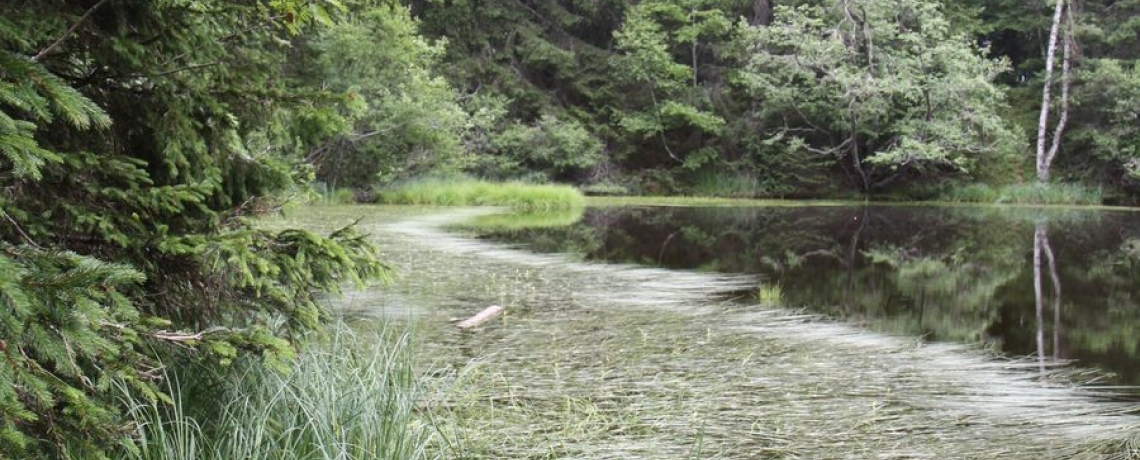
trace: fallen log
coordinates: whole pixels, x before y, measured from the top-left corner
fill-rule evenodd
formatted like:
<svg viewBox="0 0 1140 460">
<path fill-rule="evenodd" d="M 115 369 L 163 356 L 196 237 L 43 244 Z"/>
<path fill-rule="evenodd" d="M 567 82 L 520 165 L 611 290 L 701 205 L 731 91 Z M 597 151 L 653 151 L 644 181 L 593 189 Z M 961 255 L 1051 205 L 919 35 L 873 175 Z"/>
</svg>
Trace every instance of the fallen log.
<svg viewBox="0 0 1140 460">
<path fill-rule="evenodd" d="M 496 305 L 492 305 L 483 310 L 471 317 L 457 324 L 457 327 L 461 329 L 469 329 L 480 325 L 492 319 L 504 311 L 503 307 Z"/>
</svg>

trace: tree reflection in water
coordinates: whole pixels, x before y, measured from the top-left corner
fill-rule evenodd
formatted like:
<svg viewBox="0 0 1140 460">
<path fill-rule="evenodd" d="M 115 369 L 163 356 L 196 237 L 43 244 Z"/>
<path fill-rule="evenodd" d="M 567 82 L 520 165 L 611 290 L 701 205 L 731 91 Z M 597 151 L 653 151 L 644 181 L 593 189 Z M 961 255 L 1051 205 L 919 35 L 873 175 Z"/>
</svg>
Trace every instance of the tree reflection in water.
<svg viewBox="0 0 1140 460">
<path fill-rule="evenodd" d="M 578 253 L 587 259 L 689 269 L 762 275 L 766 286 L 778 286 L 781 306 L 804 309 L 896 334 L 908 334 L 935 341 L 979 342 L 1014 356 L 1033 356 L 1045 367 L 1052 360 L 1073 360 L 1116 372 L 1115 384 L 1140 384 L 1140 282 L 1140 213 L 1130 212 L 981 207 L 807 206 L 719 208 L 650 207 L 589 209 L 578 223 L 565 227 L 528 230 L 481 230 L 484 237 L 524 244 L 536 251 Z"/>
</svg>

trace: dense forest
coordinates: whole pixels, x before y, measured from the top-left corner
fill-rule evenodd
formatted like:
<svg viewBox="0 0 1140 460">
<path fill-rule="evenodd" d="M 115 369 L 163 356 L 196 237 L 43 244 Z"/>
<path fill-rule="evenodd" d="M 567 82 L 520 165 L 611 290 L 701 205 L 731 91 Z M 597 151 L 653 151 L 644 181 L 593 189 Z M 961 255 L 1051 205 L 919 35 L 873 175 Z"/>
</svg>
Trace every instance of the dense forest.
<svg viewBox="0 0 1140 460">
<path fill-rule="evenodd" d="M 1140 1 L 1046 2 L 916 0 L 408 0 L 11 0 L 0 3 L 0 354 L 0 457 L 97 457 L 131 432 L 118 395 L 125 391 L 162 401 L 164 363 L 191 361 L 223 364 L 247 355 L 277 366 L 328 316 L 318 298 L 346 281 L 361 281 L 385 274 L 370 245 L 350 227 L 328 234 L 259 228 L 252 219 L 318 188 L 353 188 L 366 200 L 376 188 L 424 176 L 470 175 L 484 178 L 569 182 L 597 190 L 769 197 L 827 197 L 885 193 L 924 199 L 966 184 L 1004 185 L 1048 181 L 1085 184 L 1117 202 L 1132 202 L 1140 192 L 1140 63 Z"/>
</svg>

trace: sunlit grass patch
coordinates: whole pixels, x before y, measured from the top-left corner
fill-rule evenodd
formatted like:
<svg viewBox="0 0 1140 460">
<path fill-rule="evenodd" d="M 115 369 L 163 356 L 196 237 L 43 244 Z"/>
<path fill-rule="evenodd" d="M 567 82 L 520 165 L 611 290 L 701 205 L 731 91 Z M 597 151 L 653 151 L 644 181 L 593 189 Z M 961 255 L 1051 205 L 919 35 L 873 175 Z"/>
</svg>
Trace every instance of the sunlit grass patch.
<svg viewBox="0 0 1140 460">
<path fill-rule="evenodd" d="M 544 210 L 558 210 L 580 208 L 585 205 L 585 199 L 581 192 L 570 186 L 546 184 L 541 185 L 516 182 L 507 182 L 501 183 L 469 179 L 446 180 L 442 179 L 422 179 L 397 185 L 377 191 L 376 198 L 378 203 L 451 206 L 506 206 L 519 210 L 535 211 Z"/>
<path fill-rule="evenodd" d="M 782 305 L 783 299 L 783 293 L 781 285 L 777 284 L 764 284 L 759 287 L 756 296 L 760 304 L 768 306 L 778 306 Z"/>
<path fill-rule="evenodd" d="M 514 213 L 494 214 L 480 216 L 460 226 L 466 228 L 474 228 L 482 230 L 511 230 L 566 227 L 577 223 L 582 217 L 584 213 L 584 207 L 572 208 L 548 211 L 534 211 Z"/>
</svg>

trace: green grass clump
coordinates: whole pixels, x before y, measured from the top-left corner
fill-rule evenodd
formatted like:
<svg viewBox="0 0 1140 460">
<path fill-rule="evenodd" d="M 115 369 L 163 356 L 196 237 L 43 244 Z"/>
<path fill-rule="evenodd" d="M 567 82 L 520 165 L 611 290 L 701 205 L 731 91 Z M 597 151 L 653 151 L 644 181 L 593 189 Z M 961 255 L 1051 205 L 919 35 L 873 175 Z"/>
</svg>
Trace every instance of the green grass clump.
<svg viewBox="0 0 1140 460">
<path fill-rule="evenodd" d="M 303 350 L 288 372 L 273 371 L 258 363 L 247 363 L 221 370 L 222 376 L 199 370 L 175 374 L 174 403 L 171 407 L 127 397 L 131 416 L 138 425 L 136 436 L 126 445 L 117 460 L 222 460 L 245 459 L 287 460 L 372 460 L 391 459 L 410 460 L 432 458 L 426 451 L 432 434 L 415 416 L 417 388 L 407 335 L 384 331 L 375 334 L 355 333 L 342 324 L 329 342 Z"/>
<path fill-rule="evenodd" d="M 376 196 L 378 202 L 388 204 L 437 205 L 442 206 L 507 206 L 517 210 L 530 211 L 544 211 L 579 208 L 585 205 L 584 195 L 575 188 L 562 185 L 540 185 L 517 182 L 498 183 L 478 180 L 464 179 L 458 180 L 424 179 L 398 185 L 388 189 L 380 190 Z"/>
<path fill-rule="evenodd" d="M 493 214 L 478 217 L 471 221 L 462 225 L 462 227 L 484 230 L 512 230 L 567 227 L 576 223 L 581 219 L 584 213 L 584 208 L 578 207 L 564 210 L 544 211 L 533 211 L 517 213 L 499 214 Z"/>
<path fill-rule="evenodd" d="M 703 172 L 697 174 L 692 181 L 691 185 L 685 189 L 686 194 L 697 196 L 712 197 L 743 198 L 752 198 L 766 195 L 766 186 L 755 176 L 739 172 Z"/>
<path fill-rule="evenodd" d="M 590 196 L 623 196 L 628 195 L 632 192 L 627 187 L 616 184 L 603 182 L 589 185 L 582 188 L 583 193 Z"/>
<path fill-rule="evenodd" d="M 1096 205 L 1102 203 L 1102 192 L 1100 188 L 1091 188 L 1080 184 L 1068 183 L 1052 183 L 1044 184 L 1035 182 L 1015 184 L 1000 187 L 995 187 L 985 184 L 972 184 L 951 189 L 940 197 L 941 201 L 960 202 L 992 203 L 1013 204 L 1063 204 Z"/>
</svg>

